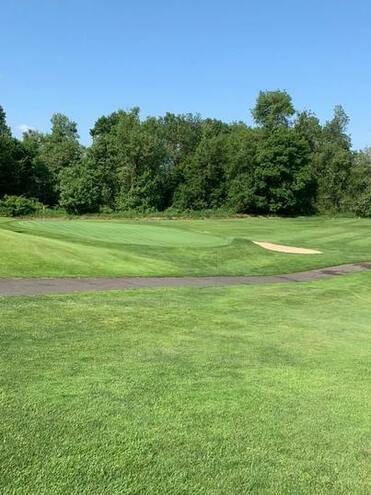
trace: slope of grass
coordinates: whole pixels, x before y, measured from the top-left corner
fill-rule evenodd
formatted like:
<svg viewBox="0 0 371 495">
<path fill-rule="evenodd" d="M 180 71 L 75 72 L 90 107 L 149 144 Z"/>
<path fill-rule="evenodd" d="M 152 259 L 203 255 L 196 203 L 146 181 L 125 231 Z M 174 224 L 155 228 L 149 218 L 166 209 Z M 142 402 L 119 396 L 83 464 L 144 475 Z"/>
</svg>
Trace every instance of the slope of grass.
<svg viewBox="0 0 371 495">
<path fill-rule="evenodd" d="M 300 218 L 294 219 L 269 218 L 246 218 L 242 219 L 168 220 L 119 221 L 115 220 L 9 220 L 0 222 L 0 277 L 106 276 L 209 275 L 277 274 L 358 261 L 370 261 L 371 251 L 371 220 L 361 219 Z M 272 242 L 321 250 L 324 254 L 311 256 L 301 255 L 291 255 L 266 251 L 251 242 L 255 240 Z"/>
<path fill-rule="evenodd" d="M 80 295 L 0 299 L 0 361 L 1 371 L 0 434 L 2 441 L 0 452 L 0 490 L 2 494 L 203 494 L 368 494 L 368 469 L 369 455 L 371 276 L 365 273 L 338 279 L 294 285 L 197 289 L 148 290 Z"/>
<path fill-rule="evenodd" d="M 47 237 L 53 237 L 67 239 L 78 242 L 93 243 L 108 243 L 112 245 L 140 245 L 147 246 L 199 248 L 216 247 L 228 243 L 228 237 L 218 237 L 211 232 L 207 233 L 185 230 L 180 223 L 178 228 L 176 223 L 166 226 L 164 222 L 150 223 L 123 222 L 106 220 L 45 220 L 25 220 L 12 223 L 15 229 L 21 232 L 41 235 Z"/>
</svg>

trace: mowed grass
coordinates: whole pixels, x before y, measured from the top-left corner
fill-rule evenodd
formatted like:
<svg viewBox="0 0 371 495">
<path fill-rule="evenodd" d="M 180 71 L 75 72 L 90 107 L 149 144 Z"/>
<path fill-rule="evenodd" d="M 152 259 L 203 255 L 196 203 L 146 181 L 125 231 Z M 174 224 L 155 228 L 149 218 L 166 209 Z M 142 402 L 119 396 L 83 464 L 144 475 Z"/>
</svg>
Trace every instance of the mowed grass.
<svg viewBox="0 0 371 495">
<path fill-rule="evenodd" d="M 57 220 L 0 220 L 0 277 L 127 276 L 240 275 L 280 274 L 350 262 L 371 261 L 371 219 L 322 218 L 318 217 L 289 219 L 256 217 L 237 219 L 174 220 Z M 255 245 L 252 241 L 265 241 L 321 250 L 321 255 L 292 255 L 267 251 Z"/>
<path fill-rule="evenodd" d="M 330 280 L 292 285 L 196 289 L 171 289 L 0 299 L 1 406 L 0 415 L 0 490 L 2 494 L 200 494 L 369 494 L 370 414 L 370 369 L 371 274 L 364 273 Z"/>
</svg>

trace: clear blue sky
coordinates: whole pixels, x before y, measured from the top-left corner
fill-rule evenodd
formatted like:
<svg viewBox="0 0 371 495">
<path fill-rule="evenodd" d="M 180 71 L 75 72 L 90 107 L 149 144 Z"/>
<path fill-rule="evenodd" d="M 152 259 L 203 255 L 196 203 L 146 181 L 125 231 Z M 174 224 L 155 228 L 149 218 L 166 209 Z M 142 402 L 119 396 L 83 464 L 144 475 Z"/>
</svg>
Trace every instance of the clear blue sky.
<svg viewBox="0 0 371 495">
<path fill-rule="evenodd" d="M 98 117 L 120 108 L 140 106 L 144 115 L 158 115 L 168 111 L 177 113 L 192 112 L 229 121 L 241 119 L 251 123 L 250 110 L 260 89 L 285 89 L 291 94 L 297 109 L 312 109 L 323 121 L 330 118 L 335 104 L 342 104 L 351 118 L 350 130 L 355 148 L 371 145 L 371 0 L 136 0 L 1 0 L 0 21 L 0 103 L 5 109 L 14 132 L 19 134 L 20 126 L 27 125 L 44 131 L 48 130 L 50 115 L 55 112 L 63 112 L 78 123 L 83 143 L 89 142 L 89 129 Z"/>
</svg>

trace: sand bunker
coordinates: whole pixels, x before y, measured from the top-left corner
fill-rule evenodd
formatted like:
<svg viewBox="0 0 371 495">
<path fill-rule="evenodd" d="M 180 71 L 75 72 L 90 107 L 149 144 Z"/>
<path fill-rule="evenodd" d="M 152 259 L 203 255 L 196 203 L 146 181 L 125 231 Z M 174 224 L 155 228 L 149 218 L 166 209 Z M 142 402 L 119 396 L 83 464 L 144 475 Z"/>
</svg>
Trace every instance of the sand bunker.
<svg viewBox="0 0 371 495">
<path fill-rule="evenodd" d="M 263 248 L 268 250 L 280 252 L 284 253 L 297 254 L 321 254 L 321 251 L 311 249 L 292 247 L 293 246 L 288 246 L 277 244 L 266 242 L 258 242 L 254 241 L 253 240 L 254 244 L 258 245 Z"/>
</svg>

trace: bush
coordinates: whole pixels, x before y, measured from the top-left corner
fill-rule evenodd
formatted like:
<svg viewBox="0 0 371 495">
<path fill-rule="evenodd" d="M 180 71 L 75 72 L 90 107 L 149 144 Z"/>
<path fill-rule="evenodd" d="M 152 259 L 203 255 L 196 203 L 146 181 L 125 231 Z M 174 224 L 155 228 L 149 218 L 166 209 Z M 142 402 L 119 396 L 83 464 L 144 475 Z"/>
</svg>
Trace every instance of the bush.
<svg viewBox="0 0 371 495">
<path fill-rule="evenodd" d="M 5 195 L 0 201 L 0 216 L 8 216 L 10 217 L 23 216 L 41 213 L 46 210 L 46 206 L 34 199 L 21 196 Z"/>
<path fill-rule="evenodd" d="M 354 212 L 357 216 L 364 217 L 371 217 L 371 190 L 370 192 L 366 192 L 363 194 L 355 198 L 352 198 L 352 202 L 349 209 Z"/>
</svg>

